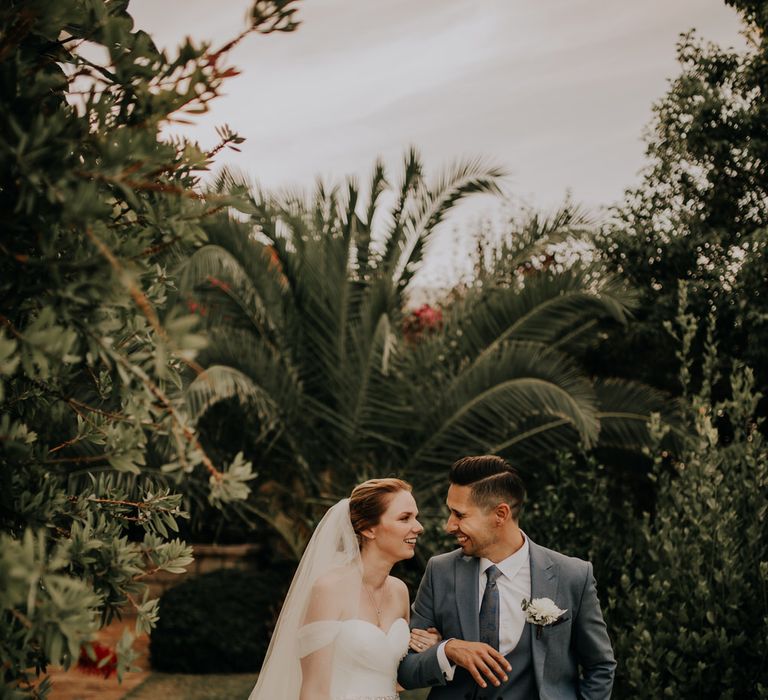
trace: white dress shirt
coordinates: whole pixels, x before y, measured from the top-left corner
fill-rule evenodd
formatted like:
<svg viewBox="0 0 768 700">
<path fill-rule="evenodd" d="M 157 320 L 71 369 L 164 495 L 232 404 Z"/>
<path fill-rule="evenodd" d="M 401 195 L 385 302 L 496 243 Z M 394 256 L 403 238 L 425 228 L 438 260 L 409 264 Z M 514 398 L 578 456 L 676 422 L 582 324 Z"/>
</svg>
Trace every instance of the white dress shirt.
<svg viewBox="0 0 768 700">
<path fill-rule="evenodd" d="M 521 607 L 522 599 L 531 599 L 530 552 L 528 538 L 522 532 L 524 540 L 523 546 L 512 555 L 495 564 L 501 573 L 496 582 L 499 592 L 499 650 L 502 655 L 507 655 L 516 647 L 522 635 L 525 625 L 525 614 Z M 437 657 L 441 669 L 449 682 L 453 677 L 456 668 L 447 658 L 444 649 L 447 639 L 438 646 Z M 482 557 L 479 562 L 478 611 L 481 604 L 487 581 L 486 570 L 495 563 Z"/>
</svg>

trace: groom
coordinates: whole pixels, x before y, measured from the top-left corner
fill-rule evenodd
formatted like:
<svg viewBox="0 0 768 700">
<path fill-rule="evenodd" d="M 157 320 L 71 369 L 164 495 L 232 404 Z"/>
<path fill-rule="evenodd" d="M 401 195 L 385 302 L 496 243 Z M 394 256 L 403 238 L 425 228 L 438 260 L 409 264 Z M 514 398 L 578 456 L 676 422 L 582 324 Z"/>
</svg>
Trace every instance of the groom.
<svg viewBox="0 0 768 700">
<path fill-rule="evenodd" d="M 594 700 L 610 698 L 616 664 L 599 604 L 590 563 L 549 550 L 534 543 L 519 529 L 519 517 L 526 491 L 518 472 L 498 456 L 465 457 L 452 465 L 449 476 L 447 532 L 455 536 L 461 549 L 430 559 L 412 608 L 411 628 L 437 628 L 445 641 L 421 653 L 409 653 L 399 666 L 398 681 L 405 688 L 433 686 L 429 700 L 558 700 L 575 699 Z M 529 623 L 522 602 L 544 598 L 557 607 L 541 626 Z"/>
</svg>

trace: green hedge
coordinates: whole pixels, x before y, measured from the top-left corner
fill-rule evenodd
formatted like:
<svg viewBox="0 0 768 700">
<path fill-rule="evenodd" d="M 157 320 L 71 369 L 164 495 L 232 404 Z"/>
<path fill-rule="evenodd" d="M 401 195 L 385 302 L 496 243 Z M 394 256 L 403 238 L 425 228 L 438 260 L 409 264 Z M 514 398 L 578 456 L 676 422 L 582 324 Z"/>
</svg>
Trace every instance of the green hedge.
<svg viewBox="0 0 768 700">
<path fill-rule="evenodd" d="M 553 465 L 542 465 L 533 482 L 531 502 L 523 516 L 523 525 L 532 538 L 567 553 L 593 559 L 601 599 L 618 664 L 613 696 L 618 700 L 656 700 L 660 698 L 707 700 L 768 700 L 768 442 L 760 428 L 759 403 L 762 397 L 755 389 L 753 371 L 738 365 L 728 380 L 718 376 L 716 348 L 711 341 L 713 320 L 709 321 L 707 346 L 698 383 L 693 387 L 691 349 L 701 324 L 685 312 L 685 296 L 681 293 L 681 311 L 678 319 L 682 386 L 686 392 L 680 402 L 681 430 L 672 453 L 663 447 L 669 427 L 656 415 L 649 426 L 653 446 L 646 451 L 652 465 L 646 479 L 655 492 L 652 500 L 636 497 L 644 488 L 642 480 L 603 467 L 592 458 L 565 458 Z M 715 384 L 730 391 L 727 399 L 713 400 Z M 634 514 L 638 504 L 647 512 Z"/>
<path fill-rule="evenodd" d="M 290 580 L 290 572 L 283 567 L 277 567 L 268 571 L 247 571 L 224 569 L 192 578 L 167 591 L 161 598 L 159 622 L 151 637 L 150 650 L 152 667 L 158 671 L 184 673 L 234 673 L 258 671 L 265 655 L 274 621 L 286 589 L 286 582 Z"/>
</svg>

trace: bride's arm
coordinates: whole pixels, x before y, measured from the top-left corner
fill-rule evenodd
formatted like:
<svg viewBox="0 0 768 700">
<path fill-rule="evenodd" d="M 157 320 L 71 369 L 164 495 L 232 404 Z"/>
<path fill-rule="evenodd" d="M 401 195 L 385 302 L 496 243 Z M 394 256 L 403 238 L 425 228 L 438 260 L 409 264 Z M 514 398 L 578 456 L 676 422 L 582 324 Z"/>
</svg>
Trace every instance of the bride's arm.
<svg viewBox="0 0 768 700">
<path fill-rule="evenodd" d="M 301 662 L 302 680 L 299 700 L 329 700 L 333 659 L 333 635 L 329 635 L 326 643 L 302 657 Z M 338 588 L 334 588 L 333 582 L 320 580 L 313 587 L 308 609 L 304 619 L 304 626 L 316 623 L 322 624 L 326 623 L 331 624 L 338 620 L 341 614 L 343 599 L 339 594 Z M 326 636 L 321 633 L 320 638 Z"/>
<path fill-rule="evenodd" d="M 411 636 L 409 644 L 409 648 L 417 653 L 424 651 L 438 643 L 443 639 L 435 628 L 430 628 L 426 630 L 415 629 L 411 631 Z M 401 581 L 402 586 L 399 586 L 399 594 L 401 597 L 402 615 L 410 623 L 410 606 L 409 593 L 406 585 Z M 395 690 L 399 693 L 405 690 L 398 682 Z"/>
<path fill-rule="evenodd" d="M 409 645 L 410 649 L 416 652 L 423 652 L 442 641 L 442 637 L 436 628 L 430 626 L 427 630 L 415 628 L 411 632 L 411 637 Z M 410 623 L 410 608 L 409 593 L 407 587 L 403 581 L 396 579 L 398 582 L 398 593 L 401 597 L 402 616 Z"/>
<path fill-rule="evenodd" d="M 330 693 L 331 670 L 333 659 L 332 648 L 328 646 L 304 657 L 301 661 L 302 679 L 299 700 L 329 700 Z"/>
<path fill-rule="evenodd" d="M 407 622 L 410 622 L 410 602 L 409 593 L 406 584 L 398 579 L 399 586 L 398 587 L 398 593 L 400 597 L 400 601 L 402 608 L 402 617 L 404 617 Z M 396 692 L 399 693 L 405 690 L 399 683 L 396 683 Z"/>
</svg>

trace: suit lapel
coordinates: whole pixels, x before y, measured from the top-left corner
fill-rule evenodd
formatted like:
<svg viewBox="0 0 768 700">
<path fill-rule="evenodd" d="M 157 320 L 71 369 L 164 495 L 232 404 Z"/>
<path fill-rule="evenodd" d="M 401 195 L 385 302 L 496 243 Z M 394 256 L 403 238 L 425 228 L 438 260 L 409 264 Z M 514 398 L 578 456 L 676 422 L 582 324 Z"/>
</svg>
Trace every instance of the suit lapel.
<svg viewBox="0 0 768 700">
<path fill-rule="evenodd" d="M 456 600 L 459 620 L 463 638 L 468 641 L 479 641 L 479 605 L 478 600 L 479 592 L 479 560 L 474 557 L 461 556 L 456 560 L 455 581 Z"/>
<path fill-rule="evenodd" d="M 556 601 L 558 583 L 557 568 L 544 549 L 529 540 L 530 552 L 531 591 L 531 598 L 549 598 Z M 529 631 L 531 635 L 532 652 L 535 675 L 538 688 L 542 688 L 547 645 L 544 639 L 536 639 L 536 629 L 535 625 L 529 625 Z"/>
</svg>

